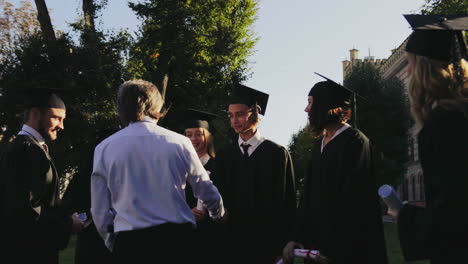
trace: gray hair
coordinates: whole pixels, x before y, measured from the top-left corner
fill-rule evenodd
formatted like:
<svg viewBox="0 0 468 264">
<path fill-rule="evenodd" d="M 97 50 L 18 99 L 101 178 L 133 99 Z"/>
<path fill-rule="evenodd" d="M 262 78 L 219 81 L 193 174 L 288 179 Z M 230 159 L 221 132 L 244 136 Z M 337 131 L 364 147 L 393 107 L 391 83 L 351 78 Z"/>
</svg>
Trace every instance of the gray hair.
<svg viewBox="0 0 468 264">
<path fill-rule="evenodd" d="M 145 115 L 155 119 L 159 119 L 164 115 L 160 113 L 163 106 L 164 101 L 156 85 L 150 82 L 142 80 L 133 80 L 125 82 L 119 86 L 117 98 L 117 110 L 120 118 L 123 124 L 127 125 L 132 122 L 142 120 Z"/>
</svg>

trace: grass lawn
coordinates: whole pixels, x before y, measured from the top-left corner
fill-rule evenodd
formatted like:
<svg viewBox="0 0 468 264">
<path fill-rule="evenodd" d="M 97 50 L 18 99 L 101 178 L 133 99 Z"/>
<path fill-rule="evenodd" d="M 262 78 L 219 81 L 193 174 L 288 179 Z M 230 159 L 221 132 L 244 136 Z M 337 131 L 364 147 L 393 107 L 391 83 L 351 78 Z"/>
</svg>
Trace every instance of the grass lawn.
<svg viewBox="0 0 468 264">
<path fill-rule="evenodd" d="M 402 255 L 401 250 L 399 243 L 396 224 L 390 223 L 384 223 L 384 228 L 386 240 L 387 252 L 389 260 L 389 264 L 404 264 L 405 262 Z M 76 242 L 76 236 L 72 236 L 68 248 L 60 253 L 60 264 L 74 264 L 74 250 Z M 412 264 L 429 264 L 429 261 L 416 261 L 414 262 L 409 262 Z M 296 261 L 297 264 L 303 263 L 301 260 Z"/>
</svg>

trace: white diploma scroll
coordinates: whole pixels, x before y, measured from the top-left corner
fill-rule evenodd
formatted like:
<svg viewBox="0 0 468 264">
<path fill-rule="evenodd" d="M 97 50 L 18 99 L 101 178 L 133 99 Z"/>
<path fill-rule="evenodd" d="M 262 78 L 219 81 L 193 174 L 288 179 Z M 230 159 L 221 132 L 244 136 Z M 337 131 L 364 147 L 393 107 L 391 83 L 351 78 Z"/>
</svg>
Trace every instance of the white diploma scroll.
<svg viewBox="0 0 468 264">
<path fill-rule="evenodd" d="M 317 250 L 299 249 L 294 249 L 294 256 L 298 258 L 309 259 L 317 259 L 317 258 L 320 254 L 321 253 Z M 275 264 L 282 264 L 284 263 L 282 259 L 281 259 Z"/>
<path fill-rule="evenodd" d="M 399 210 L 403 207 L 403 202 L 399 199 L 398 195 L 392 187 L 392 186 L 385 184 L 386 185 L 382 185 L 378 190 L 379 195 L 388 207 L 392 209 Z"/>
<path fill-rule="evenodd" d="M 204 211 L 204 209 L 203 202 L 199 199 L 198 198 L 197 203 L 196 209 L 200 211 Z"/>
</svg>

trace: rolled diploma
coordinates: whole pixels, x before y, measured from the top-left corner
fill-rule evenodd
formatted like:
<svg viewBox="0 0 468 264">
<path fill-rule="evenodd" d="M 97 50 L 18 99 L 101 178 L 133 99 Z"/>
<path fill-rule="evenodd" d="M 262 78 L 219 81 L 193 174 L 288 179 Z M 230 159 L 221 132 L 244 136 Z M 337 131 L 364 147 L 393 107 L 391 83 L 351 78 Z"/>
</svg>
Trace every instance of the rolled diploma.
<svg viewBox="0 0 468 264">
<path fill-rule="evenodd" d="M 403 206 L 403 202 L 399 199 L 398 195 L 390 185 L 384 184 L 386 185 L 382 185 L 378 190 L 378 193 L 388 207 L 393 209 L 400 210 Z"/>
<path fill-rule="evenodd" d="M 197 203 L 196 209 L 200 211 L 204 211 L 204 209 L 203 202 L 199 199 L 198 198 Z"/>
<path fill-rule="evenodd" d="M 299 249 L 294 249 L 294 256 L 299 258 L 308 259 L 316 259 L 320 254 L 321 253 L 317 250 Z M 282 259 L 281 259 L 275 264 L 282 264 L 284 263 Z"/>
</svg>

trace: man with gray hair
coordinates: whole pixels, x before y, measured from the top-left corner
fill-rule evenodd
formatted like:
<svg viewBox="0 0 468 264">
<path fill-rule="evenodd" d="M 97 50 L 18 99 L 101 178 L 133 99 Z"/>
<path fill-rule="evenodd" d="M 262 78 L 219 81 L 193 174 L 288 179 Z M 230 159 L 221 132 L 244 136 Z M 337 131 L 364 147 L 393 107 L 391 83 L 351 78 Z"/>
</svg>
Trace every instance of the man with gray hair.
<svg viewBox="0 0 468 264">
<path fill-rule="evenodd" d="M 149 82 L 141 80 L 123 82 L 118 91 L 117 108 L 122 122 L 126 127 L 104 140 L 95 148 L 93 170 L 91 181 L 92 205 L 91 210 L 97 230 L 106 242 L 106 246 L 112 250 L 117 260 L 122 263 L 140 263 L 149 259 L 171 259 L 172 263 L 187 263 L 191 254 L 187 251 L 193 238 L 192 234 L 195 224 L 194 216 L 185 199 L 185 183 L 189 182 L 196 197 L 201 200 L 208 209 L 211 217 L 216 220 L 223 217 L 224 211 L 221 197 L 217 189 L 212 183 L 189 139 L 181 135 L 158 126 L 157 122 L 163 116 L 160 112 L 164 102 L 156 86 Z M 181 254 L 181 242 L 189 246 Z"/>
</svg>

